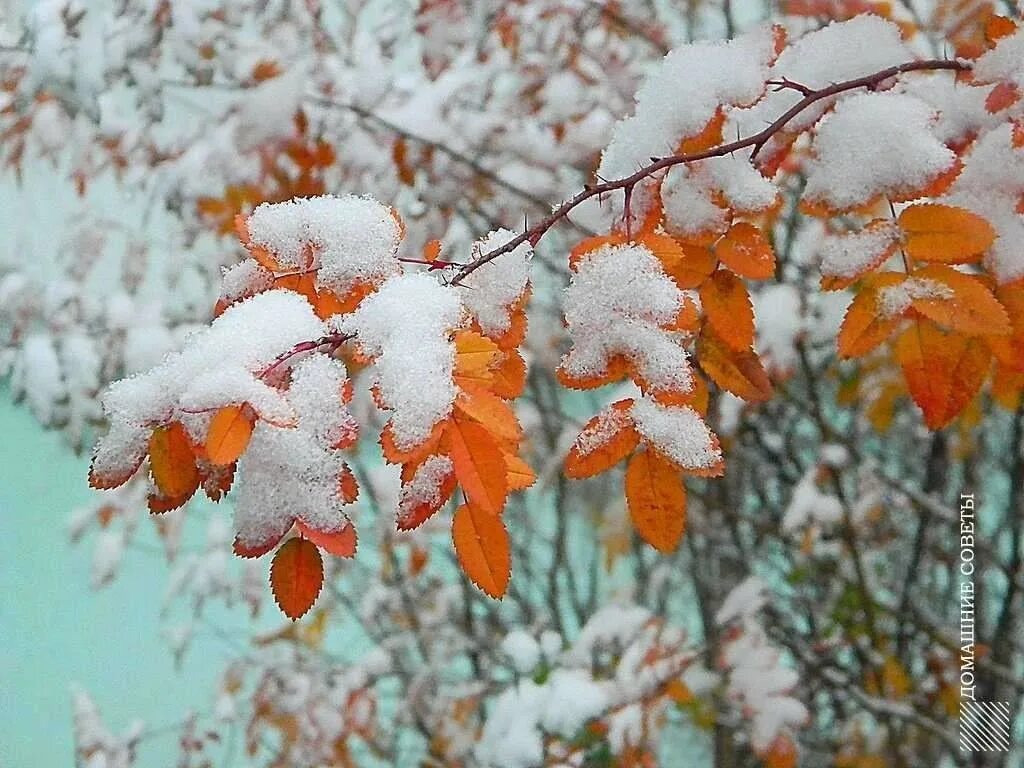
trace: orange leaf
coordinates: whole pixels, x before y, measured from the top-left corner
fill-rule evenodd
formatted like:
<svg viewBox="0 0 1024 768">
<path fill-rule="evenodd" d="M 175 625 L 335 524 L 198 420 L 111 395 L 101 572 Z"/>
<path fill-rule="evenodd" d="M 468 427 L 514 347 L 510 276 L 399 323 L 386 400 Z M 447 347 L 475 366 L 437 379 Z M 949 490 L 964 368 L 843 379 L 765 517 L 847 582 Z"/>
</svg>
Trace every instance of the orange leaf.
<svg viewBox="0 0 1024 768">
<path fill-rule="evenodd" d="M 1024 285 L 1000 286 L 996 290 L 997 298 L 1007 311 L 1012 326 L 1012 335 L 987 337 L 986 341 L 993 353 L 1002 365 L 1013 371 L 1024 372 Z"/>
<path fill-rule="evenodd" d="M 707 281 L 702 284 L 699 291 L 702 306 L 709 322 L 718 336 L 737 351 L 747 350 L 752 346 L 754 338 L 754 314 L 748 291 L 740 278 L 729 271 L 720 269 Z"/>
<path fill-rule="evenodd" d="M 772 384 L 758 356 L 751 350 L 738 351 L 732 348 L 706 329 L 698 341 L 696 352 L 700 367 L 718 386 L 749 402 L 760 402 L 770 399 L 772 395 Z"/>
<path fill-rule="evenodd" d="M 978 260 L 995 239 L 995 231 L 986 219 L 961 208 L 935 204 L 922 204 L 909 207 L 900 214 L 898 222 L 906 237 L 904 248 L 906 255 L 915 260 L 951 263 L 966 263 Z"/>
<path fill-rule="evenodd" d="M 505 505 L 508 492 L 507 470 L 503 453 L 491 433 L 478 422 L 449 419 L 446 423 L 445 434 L 450 443 L 449 456 L 455 467 L 455 474 L 470 503 L 482 511 L 496 516 L 500 515 Z"/>
<path fill-rule="evenodd" d="M 493 379 L 491 367 L 499 357 L 501 353 L 497 345 L 490 339 L 478 333 L 471 331 L 461 331 L 455 335 L 454 340 L 456 351 L 454 374 L 456 378 L 472 381 L 485 385 L 490 383 Z"/>
<path fill-rule="evenodd" d="M 415 500 L 414 504 L 405 504 L 400 501 L 396 524 L 398 530 L 411 530 L 418 527 L 431 517 L 448 502 L 455 490 L 457 482 L 454 472 L 449 472 L 442 477 L 437 487 L 437 493 L 433 497 Z M 412 482 L 423 463 L 431 457 L 425 457 L 423 461 L 403 465 L 401 477 L 404 488 Z"/>
<path fill-rule="evenodd" d="M 536 475 L 530 466 L 521 457 L 509 453 L 505 453 L 504 458 L 506 465 L 508 485 L 510 491 L 517 491 L 524 490 L 532 486 L 536 481 Z"/>
<path fill-rule="evenodd" d="M 985 104 L 986 110 L 990 113 L 994 114 L 1010 107 L 1017 103 L 1021 97 L 1021 92 L 1015 83 L 1008 81 L 1004 81 L 995 86 L 986 98 Z"/>
<path fill-rule="evenodd" d="M 709 248 L 704 246 L 685 243 L 680 243 L 681 256 L 676 262 L 664 264 L 665 271 L 681 290 L 697 288 L 716 270 L 718 260 Z"/>
<path fill-rule="evenodd" d="M 273 559 L 270 572 L 270 583 L 275 600 L 283 612 L 293 620 L 300 618 L 312 607 L 321 589 L 324 575 L 322 558 L 317 547 L 313 542 L 296 536 L 285 542 L 276 553 Z"/>
<path fill-rule="evenodd" d="M 567 477 L 578 479 L 592 476 L 608 469 L 630 454 L 637 447 L 639 436 L 629 412 L 634 403 L 634 399 L 625 399 L 612 404 L 589 420 L 572 445 L 565 460 L 565 473 Z"/>
<path fill-rule="evenodd" d="M 430 434 L 424 442 L 419 445 L 407 450 L 400 450 L 394 442 L 393 430 L 390 421 L 382 429 L 379 441 L 382 448 L 382 454 L 387 463 L 394 464 L 401 464 L 418 461 L 435 452 L 438 443 L 444 433 L 446 421 L 441 421 L 434 425 Z"/>
<path fill-rule="evenodd" d="M 514 412 L 508 402 L 481 387 L 466 384 L 456 399 L 455 406 L 457 412 L 483 425 L 501 445 L 512 449 L 517 448 L 522 436 L 522 429 Z"/>
<path fill-rule="evenodd" d="M 746 222 L 737 222 L 715 246 L 715 254 L 730 270 L 743 277 L 759 280 L 771 278 L 775 274 L 776 263 L 775 256 L 771 246 L 759 228 Z"/>
<path fill-rule="evenodd" d="M 318 530 L 299 520 L 295 522 L 298 531 L 307 539 L 320 548 L 332 555 L 349 558 L 354 556 L 357 548 L 357 536 L 355 526 L 350 522 L 338 531 L 328 532 Z"/>
<path fill-rule="evenodd" d="M 980 340 L 953 333 L 945 333 L 931 322 L 916 320 L 898 338 L 895 346 L 896 358 L 901 364 L 910 394 L 921 409 L 928 427 L 934 430 L 944 427 L 964 409 L 979 390 L 989 370 L 992 355 Z"/>
<path fill-rule="evenodd" d="M 634 453 L 627 467 L 625 479 L 625 490 L 629 512 L 633 523 L 640 536 L 653 547 L 664 553 L 670 553 L 675 550 L 685 530 L 686 518 L 686 492 L 678 469 L 669 461 L 650 448 Z"/>
<path fill-rule="evenodd" d="M 206 455 L 210 462 L 216 465 L 227 465 L 235 462 L 245 450 L 251 437 L 254 425 L 251 417 L 244 406 L 231 405 L 220 408 L 211 420 L 207 434 L 206 445 Z"/>
<path fill-rule="evenodd" d="M 458 506 L 453 518 L 452 529 L 454 548 L 463 571 L 482 591 L 494 598 L 501 598 L 506 591 L 511 573 L 510 543 L 507 531 L 500 517 L 490 514 L 471 503 Z"/>
<path fill-rule="evenodd" d="M 950 297 L 937 297 L 915 298 L 912 303 L 913 308 L 943 327 L 971 335 L 1008 335 L 1012 330 L 1007 312 L 989 288 L 978 277 L 961 272 L 942 264 L 932 264 L 915 271 L 910 277 L 920 280 L 931 281 L 947 286 L 951 293 Z"/>
<path fill-rule="evenodd" d="M 863 356 L 886 340 L 898 326 L 899 316 L 889 317 L 881 315 L 879 304 L 879 292 L 883 289 L 900 284 L 906 279 L 906 275 L 892 272 L 884 272 L 869 276 L 860 292 L 856 295 L 846 311 L 838 336 L 838 352 L 840 357 L 847 358 Z"/>
<path fill-rule="evenodd" d="M 517 350 L 510 350 L 504 353 L 504 358 L 493 371 L 493 380 L 491 386 L 492 391 L 501 398 L 512 399 L 521 395 L 525 387 L 526 379 L 526 364 L 522 357 Z"/>
<path fill-rule="evenodd" d="M 200 478 L 191 442 L 183 426 L 179 421 L 154 429 L 149 441 L 150 467 L 153 479 L 162 496 L 177 499 L 190 497 L 198 487 Z"/>
</svg>

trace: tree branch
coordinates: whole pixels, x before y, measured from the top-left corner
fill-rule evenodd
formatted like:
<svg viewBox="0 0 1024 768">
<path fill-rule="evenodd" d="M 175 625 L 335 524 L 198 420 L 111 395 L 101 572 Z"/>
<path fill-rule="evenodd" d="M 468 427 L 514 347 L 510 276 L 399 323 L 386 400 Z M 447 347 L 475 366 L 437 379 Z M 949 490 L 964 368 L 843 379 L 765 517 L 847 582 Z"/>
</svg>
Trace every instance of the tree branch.
<svg viewBox="0 0 1024 768">
<path fill-rule="evenodd" d="M 726 155 L 750 147 L 752 160 L 769 140 L 783 129 L 792 119 L 817 102 L 850 90 L 876 87 L 884 81 L 903 73 L 914 71 L 939 70 L 967 71 L 971 66 L 959 60 L 930 59 L 909 62 L 884 69 L 869 75 L 837 83 L 819 90 L 810 90 L 794 105 L 761 131 L 750 136 L 697 153 L 673 155 L 655 159 L 630 176 L 589 185 L 554 209 L 552 213 L 501 246 L 481 255 L 461 268 L 454 276 L 452 284 L 457 286 L 476 269 L 525 243 L 535 247 L 546 232 L 578 206 L 589 199 L 620 190 L 628 197 L 637 184 L 656 173 L 673 166 Z"/>
</svg>

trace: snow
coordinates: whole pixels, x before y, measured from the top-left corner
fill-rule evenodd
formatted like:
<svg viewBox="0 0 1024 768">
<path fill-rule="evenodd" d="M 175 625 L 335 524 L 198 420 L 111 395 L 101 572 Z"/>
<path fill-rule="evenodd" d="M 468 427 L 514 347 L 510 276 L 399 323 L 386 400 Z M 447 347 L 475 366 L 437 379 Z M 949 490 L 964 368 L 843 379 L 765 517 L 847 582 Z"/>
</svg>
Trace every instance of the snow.
<svg viewBox="0 0 1024 768">
<path fill-rule="evenodd" d="M 601 448 L 618 432 L 622 429 L 633 424 L 633 420 L 628 411 L 610 406 L 603 409 L 596 415 L 593 426 L 580 431 L 573 444 L 578 454 L 584 457 Z"/>
<path fill-rule="evenodd" d="M 366 298 L 354 313 L 344 318 L 340 327 L 344 332 L 354 334 L 363 350 L 375 358 L 374 367 L 383 403 L 394 412 L 390 421 L 396 446 L 402 450 L 415 447 L 428 437 L 433 426 L 451 413 L 457 391 L 453 378 L 455 347 L 448 336 L 461 324 L 463 309 L 457 292 L 441 285 L 428 274 L 405 274 L 389 280 L 375 293 Z"/>
<path fill-rule="evenodd" d="M 839 499 L 833 495 L 822 493 L 817 486 L 818 467 L 814 465 L 808 470 L 794 488 L 793 493 L 783 515 L 782 528 L 786 531 L 793 531 L 813 522 L 828 526 L 833 525 L 842 519 L 843 507 Z"/>
<path fill-rule="evenodd" d="M 922 189 L 954 164 L 957 156 L 937 138 L 932 128 L 937 114 L 930 105 L 914 97 L 897 93 L 862 93 L 845 99 L 819 126 L 812 146 L 813 157 L 807 165 L 807 182 L 804 199 L 838 211 L 848 210 L 871 201 L 880 195 L 900 197 Z"/>
<path fill-rule="evenodd" d="M 753 296 L 753 303 L 757 325 L 757 349 L 768 366 L 775 371 L 786 372 L 792 370 L 798 361 L 796 345 L 805 328 L 800 291 L 795 286 L 787 284 L 769 284 L 764 286 Z"/>
<path fill-rule="evenodd" d="M 573 347 L 562 360 L 562 369 L 571 376 L 581 378 L 606 374 L 609 358 L 618 353 L 628 357 L 645 381 L 655 390 L 688 392 L 692 387 L 692 377 L 687 355 L 674 333 L 664 328 L 673 324 L 683 303 L 684 295 L 664 272 L 660 263 L 651 251 L 640 245 L 603 246 L 585 255 L 579 262 L 564 295 L 564 314 Z"/>
<path fill-rule="evenodd" d="M 515 629 L 507 634 L 501 645 L 501 650 L 510 660 L 517 673 L 521 675 L 530 675 L 538 664 L 541 657 L 541 649 L 536 639 L 529 633 L 521 629 Z"/>
<path fill-rule="evenodd" d="M 913 301 L 926 299 L 937 300 L 952 299 L 955 295 L 953 290 L 946 284 L 926 278 L 910 277 L 897 284 L 884 287 L 878 291 L 876 302 L 879 314 L 882 318 L 892 318 L 900 316 L 909 309 Z"/>
<path fill-rule="evenodd" d="M 1018 28 L 1016 32 L 1000 39 L 993 48 L 979 57 L 974 63 L 972 72 L 976 82 L 991 83 L 1003 81 L 1013 83 L 1024 92 L 1024 29 Z"/>
<path fill-rule="evenodd" d="M 402 234 L 400 225 L 390 208 L 368 197 L 324 195 L 310 198 L 299 198 L 280 203 L 258 205 L 247 220 L 251 243 L 268 250 L 285 271 L 307 268 L 311 248 L 319 266 L 316 279 L 317 286 L 343 297 L 358 284 L 379 284 L 399 272 L 401 264 L 396 257 Z"/>
<path fill-rule="evenodd" d="M 220 298 L 225 305 L 234 303 L 242 299 L 270 289 L 273 285 L 273 274 L 262 266 L 254 259 L 248 258 L 226 268 L 222 271 Z"/>
<path fill-rule="evenodd" d="M 278 392 L 261 380 L 261 374 L 271 362 L 300 342 L 321 337 L 325 328 L 304 297 L 289 291 L 268 291 L 229 308 L 208 327 L 193 334 L 182 351 L 169 354 L 155 369 L 113 383 L 102 396 L 102 403 L 111 425 L 110 430 L 97 444 L 94 454 L 94 467 L 112 475 L 131 473 L 136 464 L 146 428 L 178 419 L 185 424 L 194 440 L 202 441 L 213 409 L 226 405 L 248 402 L 260 413 L 282 424 L 294 421 L 294 410 Z M 207 413 L 190 413 L 208 408 Z"/>
<path fill-rule="evenodd" d="M 745 105 L 754 102 L 763 92 L 770 65 L 775 56 L 775 35 L 772 27 L 765 26 L 726 42 L 700 42 L 678 48 L 669 53 L 654 72 L 648 76 L 637 93 L 635 113 L 615 126 L 611 141 L 605 150 L 597 173 L 600 178 L 613 179 L 627 176 L 650 162 L 650 156 L 673 153 L 682 140 L 700 133 L 722 104 Z"/>
<path fill-rule="evenodd" d="M 774 184 L 757 170 L 749 160 L 749 153 L 738 153 L 692 163 L 673 166 L 664 177 L 661 190 L 667 230 L 674 234 L 691 237 L 708 232 L 724 233 L 730 221 L 725 205 L 737 213 L 753 214 L 766 210 L 776 203 L 779 194 Z"/>
<path fill-rule="evenodd" d="M 511 323 L 509 311 L 528 287 L 533 250 L 528 243 L 522 243 L 513 250 L 479 267 L 462 282 L 461 298 L 466 308 L 479 325 L 484 334 L 491 337 L 497 337 L 508 331 Z M 471 255 L 473 259 L 492 251 L 510 241 L 517 234 L 505 229 L 491 232 L 473 244 Z"/>
<path fill-rule="evenodd" d="M 751 576 L 732 589 L 715 616 L 716 623 L 723 625 L 737 618 L 746 619 L 756 614 L 767 601 L 765 584 L 759 577 Z"/>
<path fill-rule="evenodd" d="M 13 388 L 16 393 L 24 396 L 34 416 L 44 423 L 51 423 L 56 415 L 56 408 L 67 396 L 67 390 L 56 346 L 53 337 L 47 333 L 37 333 L 27 338 L 24 342 L 18 365 L 14 373 Z"/>
<path fill-rule="evenodd" d="M 706 470 L 718 464 L 723 458 L 716 438 L 699 414 L 689 406 L 665 406 L 648 397 L 637 399 L 630 411 L 637 429 L 641 435 L 662 453 L 684 469 L 695 470 Z"/>
<path fill-rule="evenodd" d="M 338 446 L 349 446 L 357 437 L 357 425 L 341 399 L 346 377 L 344 365 L 321 354 L 306 358 L 296 366 L 288 393 L 289 399 L 297 414 L 295 427 L 276 427 L 261 421 L 256 426 L 247 449 L 238 463 L 239 485 L 235 508 L 235 524 L 239 542 L 250 549 L 264 546 L 286 533 L 296 518 L 320 531 L 337 532 L 348 525 L 347 507 L 351 501 L 341 492 L 340 479 L 349 472 Z"/>
<path fill-rule="evenodd" d="M 968 209 L 986 218 L 996 231 L 997 236 L 984 262 L 1000 283 L 1007 283 L 1024 276 L 1024 255 L 1019 244 L 1024 241 L 1024 217 L 1015 208 L 1024 193 L 1024 151 L 1013 146 L 1012 125 L 1004 124 L 993 129 L 981 137 L 970 149 L 964 161 L 964 168 L 952 186 L 947 197 L 940 202 Z"/>
<path fill-rule="evenodd" d="M 417 469 L 410 481 L 402 485 L 398 498 L 397 519 L 400 527 L 405 527 L 401 524 L 409 518 L 417 508 L 425 504 L 435 509 L 441 502 L 441 489 L 444 482 L 453 475 L 454 465 L 447 456 L 435 455 L 427 458 Z"/>
<path fill-rule="evenodd" d="M 893 23 L 874 15 L 864 14 L 842 22 L 833 22 L 796 40 L 781 53 L 768 74 L 768 79 L 779 81 L 786 79 L 814 89 L 821 89 L 835 83 L 860 77 L 914 59 L 914 54 L 903 44 L 899 27 Z M 793 106 L 802 98 L 802 94 L 792 89 L 771 89 L 751 109 L 731 110 L 724 133 L 728 136 L 748 136 L 758 132 Z M 793 118 L 787 125 L 787 131 L 798 132 L 811 127 L 835 100 L 824 99 Z M 770 142 L 764 156 L 771 156 L 776 142 Z"/>
<path fill-rule="evenodd" d="M 901 231 L 897 223 L 889 219 L 877 219 L 857 232 L 825 237 L 820 250 L 821 258 L 821 272 L 823 276 L 850 279 L 860 275 L 881 264 L 894 249 L 899 239 Z"/>
</svg>

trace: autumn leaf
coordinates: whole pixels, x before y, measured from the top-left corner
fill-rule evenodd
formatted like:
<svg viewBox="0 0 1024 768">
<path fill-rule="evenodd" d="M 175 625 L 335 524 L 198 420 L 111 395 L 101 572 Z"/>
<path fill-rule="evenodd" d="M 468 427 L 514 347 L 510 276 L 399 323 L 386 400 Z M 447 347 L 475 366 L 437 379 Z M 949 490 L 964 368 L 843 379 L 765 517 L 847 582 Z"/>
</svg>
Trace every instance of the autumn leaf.
<svg viewBox="0 0 1024 768">
<path fill-rule="evenodd" d="M 507 468 L 502 451 L 490 432 L 478 422 L 449 419 L 446 423 L 445 435 L 450 444 L 449 456 L 455 467 L 455 474 L 470 503 L 480 510 L 495 516 L 500 515 L 504 507 L 508 492 Z"/>
<path fill-rule="evenodd" d="M 354 557 L 357 547 L 357 538 L 356 529 L 350 521 L 338 531 L 321 531 L 299 520 L 296 523 L 296 527 L 303 537 L 314 543 L 319 548 L 332 555 L 342 557 Z"/>
<path fill-rule="evenodd" d="M 494 368 L 491 389 L 497 395 L 505 399 L 512 399 L 521 395 L 525 387 L 526 379 L 526 364 L 518 350 L 505 351 L 503 360 Z"/>
<path fill-rule="evenodd" d="M 154 482 L 162 496 L 175 499 L 190 497 L 199 486 L 200 477 L 191 442 L 183 425 L 179 421 L 154 429 L 149 441 L 150 468 Z"/>
<path fill-rule="evenodd" d="M 946 333 L 929 321 L 916 319 L 897 339 L 895 346 L 896 357 L 901 365 L 912 398 L 922 410 L 927 426 L 934 430 L 944 427 L 958 415 L 978 392 L 990 368 L 991 353 L 980 340 L 955 333 Z"/>
<path fill-rule="evenodd" d="M 742 280 L 730 271 L 720 269 L 700 286 L 699 294 L 704 311 L 717 336 L 734 349 L 740 351 L 749 349 L 753 344 L 755 327 L 753 310 L 749 294 Z"/>
<path fill-rule="evenodd" d="M 899 316 L 885 316 L 879 305 L 879 295 L 882 290 L 901 284 L 906 279 L 906 275 L 893 272 L 884 272 L 868 276 L 862 288 L 854 298 L 846 312 L 838 336 L 837 343 L 839 356 L 845 358 L 855 358 L 865 355 L 886 340 L 898 328 Z"/>
<path fill-rule="evenodd" d="M 733 349 L 714 334 L 705 330 L 698 341 L 696 350 L 698 363 L 703 371 L 720 387 L 749 402 L 761 402 L 771 398 L 773 391 L 772 384 L 758 356 L 752 350 L 738 351 Z"/>
<path fill-rule="evenodd" d="M 397 530 L 412 530 L 423 524 L 448 502 L 455 490 L 457 483 L 455 472 L 451 471 L 442 476 L 437 487 L 437 493 L 427 498 L 416 498 L 413 503 L 404 502 L 400 501 L 396 524 Z M 434 457 L 427 457 L 422 461 L 403 465 L 401 477 L 404 490 L 413 480 L 420 468 L 427 461 Z"/>
<path fill-rule="evenodd" d="M 509 491 L 515 491 L 524 490 L 532 486 L 536 481 L 536 475 L 530 466 L 521 458 L 513 454 L 505 453 L 504 457 L 506 465 L 507 476 Z"/>
<path fill-rule="evenodd" d="M 500 444 L 512 448 L 517 447 L 522 435 L 522 430 L 511 406 L 505 400 L 478 386 L 465 384 L 455 402 L 455 408 L 457 412 L 483 425 Z"/>
<path fill-rule="evenodd" d="M 208 460 L 215 465 L 227 465 L 235 462 L 245 450 L 253 432 L 254 422 L 249 410 L 244 406 L 230 405 L 219 409 L 211 420 L 206 439 L 205 449 Z"/>
<path fill-rule="evenodd" d="M 1018 102 L 1021 97 L 1021 92 L 1016 83 L 1009 81 L 1005 81 L 996 85 L 989 93 L 986 98 L 985 103 L 986 110 L 990 113 L 994 114 L 1009 108 Z"/>
<path fill-rule="evenodd" d="M 496 343 L 481 334 L 471 331 L 461 331 L 455 335 L 454 340 L 456 350 L 454 374 L 457 384 L 466 381 L 486 385 L 491 383 L 494 377 L 491 367 L 499 357 L 501 353 Z"/>
<path fill-rule="evenodd" d="M 921 204 L 908 207 L 899 215 L 898 222 L 905 235 L 904 251 L 910 259 L 955 264 L 974 262 L 981 258 L 995 238 L 995 231 L 985 218 L 960 208 L 936 204 Z"/>
<path fill-rule="evenodd" d="M 454 515 L 452 525 L 452 534 L 455 551 L 462 569 L 475 585 L 491 597 L 500 598 L 504 595 L 511 575 L 510 543 L 507 531 L 500 517 L 479 508 L 471 502 L 459 506 Z"/>
<path fill-rule="evenodd" d="M 634 403 L 634 399 L 625 399 L 612 404 L 589 420 L 572 445 L 565 460 L 565 473 L 567 477 L 576 479 L 589 477 L 609 469 L 634 451 L 640 439 L 629 412 Z"/>
<path fill-rule="evenodd" d="M 996 290 L 997 298 L 1006 310 L 1011 322 L 1012 334 L 1005 336 L 992 336 L 986 337 L 986 341 L 1001 364 L 1011 370 L 1024 371 L 1024 285 L 999 286 Z"/>
<path fill-rule="evenodd" d="M 625 479 L 625 489 L 628 507 L 632 521 L 638 533 L 646 542 L 663 553 L 670 553 L 675 550 L 685 530 L 686 516 L 686 494 L 679 470 L 669 461 L 650 448 L 634 453 L 627 467 Z"/>
<path fill-rule="evenodd" d="M 1008 335 L 1012 329 L 1007 311 L 987 286 L 977 277 L 966 274 L 944 264 L 931 264 L 913 272 L 911 277 L 921 281 L 930 281 L 948 288 L 950 296 L 930 296 L 914 298 L 912 302 L 913 308 L 943 327 L 970 335 Z"/>
<path fill-rule="evenodd" d="M 673 263 L 663 263 L 665 271 L 681 290 L 696 289 L 713 274 L 717 266 L 718 260 L 709 248 L 704 246 L 685 243 L 680 243 L 681 257 Z"/>
<path fill-rule="evenodd" d="M 762 230 L 748 222 L 736 222 L 715 247 L 715 254 L 723 264 L 738 275 L 751 279 L 760 280 L 771 278 L 775 274 L 776 262 L 774 253 Z"/>
<path fill-rule="evenodd" d="M 393 430 L 390 421 L 382 429 L 379 440 L 385 461 L 391 464 L 402 464 L 420 461 L 427 456 L 436 452 L 436 448 L 444 433 L 447 422 L 443 421 L 436 423 L 427 438 L 421 443 L 409 449 L 400 449 L 395 442 Z"/>
<path fill-rule="evenodd" d="M 318 547 L 312 542 L 304 538 L 296 537 L 288 540 L 282 545 L 273 558 L 270 573 L 270 583 L 275 600 L 283 612 L 294 621 L 299 618 L 311 608 L 319 594 L 323 583 L 323 563 Z"/>
</svg>

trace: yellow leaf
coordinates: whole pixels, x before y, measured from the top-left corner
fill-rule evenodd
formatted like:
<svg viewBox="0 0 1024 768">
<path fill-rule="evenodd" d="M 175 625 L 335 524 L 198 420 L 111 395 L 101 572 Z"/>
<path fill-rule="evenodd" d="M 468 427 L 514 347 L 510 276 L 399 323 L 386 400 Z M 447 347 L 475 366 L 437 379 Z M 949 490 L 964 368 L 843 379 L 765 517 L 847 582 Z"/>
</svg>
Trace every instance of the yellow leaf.
<svg viewBox="0 0 1024 768">
<path fill-rule="evenodd" d="M 949 296 L 942 296 L 915 298 L 912 303 L 913 308 L 943 327 L 971 335 L 1007 335 L 1012 329 L 1007 311 L 989 289 L 978 277 L 966 274 L 944 264 L 931 264 L 913 272 L 911 277 L 921 281 L 933 282 L 947 287 Z"/>
<path fill-rule="evenodd" d="M 938 204 L 921 204 L 908 207 L 899 215 L 898 222 L 905 234 L 904 253 L 913 260 L 941 262 L 955 264 L 978 261 L 995 239 L 995 231 L 986 219 L 964 209 Z"/>
</svg>

